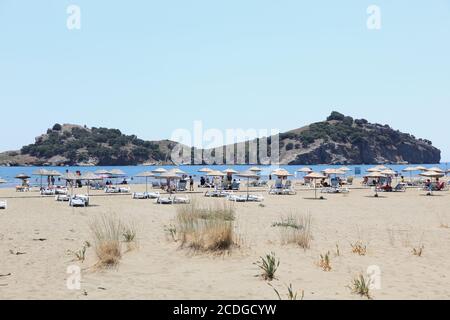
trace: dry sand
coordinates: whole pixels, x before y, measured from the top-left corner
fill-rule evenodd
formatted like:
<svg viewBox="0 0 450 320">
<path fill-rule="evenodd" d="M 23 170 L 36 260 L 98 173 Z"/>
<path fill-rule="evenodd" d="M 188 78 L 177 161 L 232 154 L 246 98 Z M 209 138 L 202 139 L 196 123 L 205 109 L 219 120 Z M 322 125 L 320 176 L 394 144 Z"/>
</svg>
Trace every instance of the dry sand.
<svg viewBox="0 0 450 320">
<path fill-rule="evenodd" d="M 348 287 L 354 277 L 374 264 L 381 269 L 381 289 L 372 291 L 374 299 L 450 299 L 450 230 L 440 225 L 450 225 L 450 194 L 446 192 L 438 193 L 433 197 L 424 196 L 424 192 L 411 188 L 405 193 L 386 193 L 376 200 L 370 190 L 352 190 L 349 195 L 327 195 L 327 201 L 304 199 L 313 196 L 313 191 L 300 191 L 296 196 L 271 196 L 261 190 L 266 199 L 262 208 L 256 203 L 236 203 L 236 229 L 242 240 L 241 247 L 223 256 L 195 253 L 181 248 L 166 235 L 165 226 L 170 225 L 176 213 L 177 206 L 156 205 L 153 200 L 132 200 L 130 196 L 96 196 L 91 198 L 92 206 L 85 208 L 70 208 L 67 203 L 58 203 L 52 198 L 40 198 L 36 192 L 20 194 L 4 189 L 0 191 L 0 199 L 8 199 L 8 210 L 0 210 L 0 299 L 277 299 L 276 295 L 266 282 L 254 276 L 260 272 L 253 263 L 261 256 L 272 251 L 280 258 L 281 264 L 277 274 L 278 279 L 272 283 L 282 294 L 286 293 L 285 285 L 292 284 L 296 291 L 304 290 L 305 299 L 362 299 L 352 294 Z M 88 223 L 99 214 L 115 214 L 124 220 L 136 222 L 138 227 L 139 249 L 124 254 L 119 266 L 111 270 L 96 271 L 91 268 L 97 261 L 93 248 L 87 249 L 87 259 L 84 263 L 74 262 L 66 250 L 79 250 L 85 241 L 92 241 Z M 311 249 L 306 251 L 294 245 L 280 245 L 280 230 L 271 226 L 283 216 L 292 213 L 302 214 L 309 213 L 313 216 L 313 239 Z M 82 290 L 73 291 L 66 288 L 67 267 L 74 264 L 82 266 Z M 324 272 L 316 265 L 320 254 L 331 251 L 332 272 Z M 362 257 L 352 253 L 350 244 L 359 240 L 368 243 L 368 254 Z M 422 257 L 413 256 L 412 249 L 421 245 L 425 248 Z M 222 200 L 205 198 L 200 194 L 189 195 L 207 203 Z M 336 245 L 340 248 L 341 256 L 335 257 Z M 143 186 L 133 186 L 134 190 L 143 190 Z"/>
</svg>

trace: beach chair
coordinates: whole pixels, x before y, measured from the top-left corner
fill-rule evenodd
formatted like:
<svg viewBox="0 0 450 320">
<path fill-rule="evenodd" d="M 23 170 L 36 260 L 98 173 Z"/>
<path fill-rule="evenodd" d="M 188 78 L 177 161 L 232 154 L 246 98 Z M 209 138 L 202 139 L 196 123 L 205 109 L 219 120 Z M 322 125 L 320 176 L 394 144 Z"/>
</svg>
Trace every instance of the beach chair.
<svg viewBox="0 0 450 320">
<path fill-rule="evenodd" d="M 31 189 L 27 186 L 16 186 L 16 192 L 29 192 L 30 190 Z"/>
<path fill-rule="evenodd" d="M 190 203 L 190 199 L 186 196 L 187 197 L 175 196 L 173 198 L 173 203 L 176 204 L 188 204 Z"/>
<path fill-rule="evenodd" d="M 353 185 L 354 177 L 350 177 L 352 176 L 348 177 L 347 178 L 347 185 Z"/>
<path fill-rule="evenodd" d="M 85 207 L 89 206 L 89 197 L 86 195 L 74 195 L 76 196 L 72 196 L 69 201 L 69 206 L 74 207 Z"/>
<path fill-rule="evenodd" d="M 204 196 L 207 197 L 218 197 L 220 198 L 227 197 L 230 193 L 226 191 L 222 190 L 216 190 L 212 191 L 207 191 Z"/>
<path fill-rule="evenodd" d="M 43 188 L 42 190 L 41 188 L 40 194 L 43 196 L 54 196 L 56 193 L 55 189 L 51 188 Z"/>
<path fill-rule="evenodd" d="M 177 186 L 177 187 L 176 191 L 181 192 L 187 191 L 187 181 L 185 180 L 180 180 Z"/>
<path fill-rule="evenodd" d="M 147 192 L 135 192 L 132 194 L 132 198 L 135 199 L 141 200 L 142 199 L 149 199 L 149 196 Z"/>
<path fill-rule="evenodd" d="M 69 190 L 65 187 L 57 187 L 55 190 L 55 195 L 67 195 L 68 191 Z"/>
<path fill-rule="evenodd" d="M 56 195 L 55 197 L 55 201 L 62 202 L 66 202 L 70 201 L 70 196 L 68 195 Z"/>
<path fill-rule="evenodd" d="M 163 197 L 158 197 L 155 202 L 157 204 L 173 204 L 173 199 L 170 197 L 167 198 Z"/>
<path fill-rule="evenodd" d="M 238 191 L 240 188 L 240 182 L 234 181 L 231 186 L 231 189 L 234 191 Z"/>
<path fill-rule="evenodd" d="M 247 197 L 242 195 L 231 194 L 228 196 L 228 200 L 230 201 L 237 202 L 245 202 L 247 201 Z"/>
<path fill-rule="evenodd" d="M 0 209 L 6 210 L 7 208 L 7 201 L 5 200 L 0 200 Z"/>
<path fill-rule="evenodd" d="M 395 188 L 393 188 L 392 192 L 406 192 L 406 190 L 407 184 L 405 183 L 398 183 Z"/>
</svg>

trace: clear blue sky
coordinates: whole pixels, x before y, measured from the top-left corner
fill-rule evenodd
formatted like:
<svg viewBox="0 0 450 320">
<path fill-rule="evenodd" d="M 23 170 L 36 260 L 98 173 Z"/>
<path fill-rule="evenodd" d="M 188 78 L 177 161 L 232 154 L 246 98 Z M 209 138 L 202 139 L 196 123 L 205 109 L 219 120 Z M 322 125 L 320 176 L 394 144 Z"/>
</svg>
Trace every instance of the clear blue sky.
<svg viewBox="0 0 450 320">
<path fill-rule="evenodd" d="M 0 83 L 1 137 L 0 150 L 16 149 L 28 143 L 54 123 L 72 123 L 119 128 L 126 133 L 133 133 L 145 139 L 169 138 L 175 128 L 192 128 L 193 120 L 203 120 L 208 128 L 277 128 L 284 130 L 296 128 L 308 123 L 322 120 L 334 109 L 353 116 L 391 125 L 396 128 L 433 141 L 435 145 L 443 150 L 443 160 L 450 160 L 449 126 L 450 112 L 450 0 L 388 0 L 309 1 L 287 0 L 174 0 L 168 1 L 44 0 L 38 1 L 0 0 Z M 366 28 L 366 9 L 371 4 L 379 5 L 382 13 L 382 30 L 371 31 Z M 71 3 L 81 7 L 81 31 L 69 31 L 66 27 L 66 8 Z"/>
</svg>

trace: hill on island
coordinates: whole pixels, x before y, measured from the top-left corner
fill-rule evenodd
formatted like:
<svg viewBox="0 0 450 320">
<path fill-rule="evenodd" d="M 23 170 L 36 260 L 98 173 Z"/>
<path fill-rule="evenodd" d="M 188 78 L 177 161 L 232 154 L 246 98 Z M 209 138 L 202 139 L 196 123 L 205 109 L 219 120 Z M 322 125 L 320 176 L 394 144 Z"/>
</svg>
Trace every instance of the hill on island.
<svg viewBox="0 0 450 320">
<path fill-rule="evenodd" d="M 439 163 L 441 159 L 441 151 L 433 146 L 431 141 L 417 138 L 410 134 L 401 132 L 392 128 L 388 125 L 373 124 L 364 119 L 355 119 L 334 111 L 325 121 L 314 123 L 304 127 L 280 134 L 280 164 L 301 165 L 328 164 L 364 164 L 401 163 L 405 162 L 417 164 L 432 163 Z M 0 165 L 18 166 L 23 165 L 106 165 L 172 164 L 170 154 L 179 143 L 167 140 L 157 141 L 147 141 L 140 139 L 134 135 L 125 135 L 119 129 L 93 128 L 67 124 L 62 125 L 56 124 L 44 134 L 36 138 L 35 143 L 25 146 L 21 150 L 5 152 L 0 154 Z M 243 142 L 244 146 L 248 146 L 248 142 Z M 234 144 L 237 149 L 239 144 Z"/>
</svg>

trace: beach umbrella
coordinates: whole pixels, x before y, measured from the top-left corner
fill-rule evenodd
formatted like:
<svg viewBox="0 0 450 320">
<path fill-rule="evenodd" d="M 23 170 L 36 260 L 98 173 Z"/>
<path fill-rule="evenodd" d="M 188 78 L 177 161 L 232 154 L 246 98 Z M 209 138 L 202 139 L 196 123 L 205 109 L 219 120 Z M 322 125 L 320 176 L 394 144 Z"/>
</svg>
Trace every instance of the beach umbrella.
<svg viewBox="0 0 450 320">
<path fill-rule="evenodd" d="M 166 173 L 167 171 L 166 169 L 162 168 L 157 168 L 157 169 L 150 171 L 153 173 L 159 174 Z"/>
<path fill-rule="evenodd" d="M 23 173 L 20 173 L 22 174 L 17 174 L 19 175 L 15 176 L 16 179 L 25 180 L 31 178 L 30 176 Z"/>
<path fill-rule="evenodd" d="M 224 177 L 226 174 L 220 171 L 210 171 L 212 172 L 208 172 L 206 175 L 206 176 L 217 177 Z"/>
<path fill-rule="evenodd" d="M 255 179 L 259 178 L 259 175 L 255 172 L 257 171 L 245 171 L 247 172 L 238 173 L 237 176 L 242 178 L 246 178 L 247 180 L 247 201 L 249 198 L 249 187 L 250 179 Z"/>
<path fill-rule="evenodd" d="M 367 178 L 372 178 L 377 179 L 381 178 L 386 177 L 386 175 L 380 172 L 374 172 L 370 173 L 364 176 Z M 378 193 L 377 186 L 375 186 L 375 197 L 378 197 Z"/>
<path fill-rule="evenodd" d="M 390 168 L 385 167 L 387 166 L 381 165 L 377 165 L 379 166 L 374 167 L 380 170 L 381 171 L 389 169 Z"/>
<path fill-rule="evenodd" d="M 427 168 L 422 166 L 420 166 L 416 167 L 416 170 L 419 171 L 427 171 L 428 169 Z"/>
<path fill-rule="evenodd" d="M 135 176 L 138 177 L 145 178 L 146 182 L 146 192 L 148 192 L 148 178 L 155 177 L 155 174 L 151 172 L 148 171 L 146 172 L 139 173 L 139 174 Z"/>
<path fill-rule="evenodd" d="M 314 171 L 310 168 L 308 167 L 304 167 L 296 171 L 298 172 L 305 173 L 307 174 L 312 172 Z"/>
<path fill-rule="evenodd" d="M 444 176 L 445 174 L 442 172 L 430 171 L 426 171 L 418 175 L 429 178 L 440 178 Z M 433 195 L 432 188 L 430 190 L 430 195 Z"/>
<path fill-rule="evenodd" d="M 170 181 L 173 180 L 179 180 L 182 178 L 176 174 L 172 172 L 164 172 L 159 175 L 155 175 L 154 178 L 157 179 L 165 179 L 167 182 L 167 186 L 170 193 Z"/>
<path fill-rule="evenodd" d="M 223 171 L 225 174 L 235 174 L 239 173 L 239 172 L 233 169 L 229 168 Z"/>
<path fill-rule="evenodd" d="M 115 170 L 111 170 L 110 173 L 111 175 L 116 176 L 124 176 L 126 175 L 125 172 L 121 171 L 123 170 L 117 169 L 113 169 Z"/>
<path fill-rule="evenodd" d="M 89 172 L 85 172 L 87 173 L 83 173 L 78 180 L 83 180 L 87 181 L 87 195 L 89 196 L 90 185 L 90 181 L 96 181 L 104 179 L 100 176 L 95 174 L 96 173 Z"/>
<path fill-rule="evenodd" d="M 7 182 L 7 181 L 1 178 L 0 179 L 0 184 L 8 183 Z"/>
<path fill-rule="evenodd" d="M 410 180 L 412 183 L 412 176 L 413 172 L 418 171 L 419 171 L 417 167 L 408 167 L 402 170 L 404 172 L 409 172 L 410 176 Z"/>
<path fill-rule="evenodd" d="M 444 173 L 444 170 L 440 169 L 442 168 L 436 167 L 431 167 L 433 168 L 429 168 L 425 171 L 431 171 L 440 173 Z"/>
<path fill-rule="evenodd" d="M 107 170 L 101 169 L 94 172 L 96 173 L 94 174 L 99 175 L 103 175 L 101 176 L 110 175 L 111 173 L 111 172 Z"/>
<path fill-rule="evenodd" d="M 282 177 L 283 178 L 291 176 L 294 176 L 287 171 L 288 170 L 282 169 L 278 169 L 274 171 L 273 170 L 272 174 L 278 177 Z"/>
<path fill-rule="evenodd" d="M 316 172 L 313 172 L 305 176 L 305 179 L 309 179 L 314 180 L 315 200 L 316 198 L 317 200 L 317 189 L 315 180 L 320 180 L 328 178 L 324 175 L 320 173 Z"/>
<path fill-rule="evenodd" d="M 444 176 L 445 175 L 444 172 L 428 171 L 426 171 L 418 175 L 425 177 L 432 178 L 439 178 Z"/>
<path fill-rule="evenodd" d="M 342 167 L 337 170 L 339 170 L 344 172 L 348 172 L 353 170 L 347 167 Z"/>
<path fill-rule="evenodd" d="M 383 170 L 378 168 L 378 167 L 375 167 L 368 169 L 367 172 L 380 172 Z"/>
<path fill-rule="evenodd" d="M 198 170 L 198 172 L 203 173 L 208 173 L 212 171 L 215 171 L 209 168 L 202 168 Z"/>
<path fill-rule="evenodd" d="M 329 169 L 322 170 L 322 172 L 328 175 L 344 175 L 345 173 L 345 172 L 340 170 L 340 169 L 329 168 Z"/>
<path fill-rule="evenodd" d="M 35 171 L 32 174 L 36 176 L 40 176 L 40 184 L 41 190 L 43 185 L 43 180 L 42 180 L 44 176 L 49 177 L 54 177 L 61 176 L 61 173 L 57 172 L 59 171 L 53 170 L 40 169 Z"/>
<path fill-rule="evenodd" d="M 393 176 L 397 174 L 398 173 L 390 169 L 387 169 L 382 171 L 379 173 L 389 176 Z"/>
<path fill-rule="evenodd" d="M 77 180 L 80 180 L 80 176 L 72 172 L 67 172 L 61 176 L 61 179 L 65 180 L 70 183 L 71 187 L 71 195 L 73 195 L 73 191 L 74 185 Z"/>
<path fill-rule="evenodd" d="M 177 174 L 180 174 L 183 175 L 187 173 L 178 168 L 176 168 L 169 171 L 169 172 Z"/>
<path fill-rule="evenodd" d="M 264 170 L 258 167 L 253 167 L 251 168 L 247 171 L 254 172 L 260 172 Z"/>
</svg>

